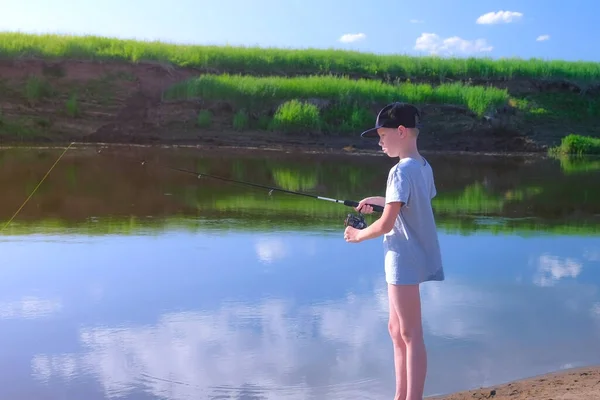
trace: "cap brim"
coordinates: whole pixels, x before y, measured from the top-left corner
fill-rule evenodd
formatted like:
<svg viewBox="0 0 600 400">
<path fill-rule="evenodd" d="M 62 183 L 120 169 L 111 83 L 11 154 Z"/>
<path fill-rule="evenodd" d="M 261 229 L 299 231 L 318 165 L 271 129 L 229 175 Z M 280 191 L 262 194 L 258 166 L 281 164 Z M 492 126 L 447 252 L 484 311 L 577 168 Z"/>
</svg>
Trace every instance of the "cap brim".
<svg viewBox="0 0 600 400">
<path fill-rule="evenodd" d="M 379 127 L 375 127 L 361 133 L 361 135 L 360 136 L 364 138 L 375 138 L 379 137 L 378 132 L 377 134 L 377 129 L 379 129 Z"/>
<path fill-rule="evenodd" d="M 377 133 L 377 129 L 381 128 L 383 126 L 379 126 L 370 129 L 363 132 L 360 136 L 364 138 L 378 138 L 379 134 Z M 418 129 L 422 129 L 422 124 L 418 123 L 414 128 Z"/>
</svg>

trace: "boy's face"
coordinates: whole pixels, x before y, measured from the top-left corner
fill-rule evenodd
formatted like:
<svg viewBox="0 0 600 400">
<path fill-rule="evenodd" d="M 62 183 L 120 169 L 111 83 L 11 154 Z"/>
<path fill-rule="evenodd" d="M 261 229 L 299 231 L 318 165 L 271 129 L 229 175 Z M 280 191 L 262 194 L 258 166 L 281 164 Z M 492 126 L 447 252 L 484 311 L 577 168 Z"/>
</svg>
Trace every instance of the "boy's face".
<svg viewBox="0 0 600 400">
<path fill-rule="evenodd" d="M 379 144 L 382 149 L 382 151 L 390 157 L 398 157 L 401 149 L 403 145 L 404 139 L 408 133 L 406 129 L 402 126 L 396 128 L 380 128 L 377 130 L 379 137 Z"/>
</svg>

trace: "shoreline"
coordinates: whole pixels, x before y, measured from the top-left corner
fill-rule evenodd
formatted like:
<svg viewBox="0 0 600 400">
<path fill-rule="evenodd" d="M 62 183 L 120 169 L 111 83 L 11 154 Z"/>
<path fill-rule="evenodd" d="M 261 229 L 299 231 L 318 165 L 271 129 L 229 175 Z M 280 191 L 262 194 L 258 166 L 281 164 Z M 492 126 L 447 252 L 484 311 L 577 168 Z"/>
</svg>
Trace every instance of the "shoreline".
<svg viewBox="0 0 600 400">
<path fill-rule="evenodd" d="M 504 400 L 546 400 L 550 399 L 555 400 L 563 399 L 576 400 L 584 400 L 600 399 L 600 364 L 583 367 L 576 367 L 523 378 L 497 384 L 456 392 L 425 397 L 426 400 L 481 400 L 485 399 Z"/>
<path fill-rule="evenodd" d="M 485 399 L 504 400 L 557 400 L 561 399 L 578 400 L 585 400 L 600 399 L 600 364 L 583 367 L 576 367 L 523 378 L 488 386 L 456 392 L 425 397 L 426 400 L 481 400 Z"/>
<path fill-rule="evenodd" d="M 374 149 L 356 148 L 352 146 L 343 147 L 300 145 L 291 145 L 284 142 L 270 146 L 260 146 L 194 143 L 136 143 L 71 141 L 73 142 L 33 143 L 0 143 L 0 150 L 19 149 L 66 149 L 70 144 L 72 149 L 109 148 L 121 149 L 126 148 L 157 149 L 177 149 L 196 150 L 200 153 L 207 152 L 214 152 L 235 154 L 244 153 L 268 153 L 316 155 L 357 156 L 386 157 L 382 150 Z M 418 151 L 424 155 L 461 156 L 472 157 L 524 157 L 534 159 L 546 159 L 551 158 L 546 151 L 531 152 L 523 151 L 483 151 L 439 150 L 422 148 Z"/>
</svg>

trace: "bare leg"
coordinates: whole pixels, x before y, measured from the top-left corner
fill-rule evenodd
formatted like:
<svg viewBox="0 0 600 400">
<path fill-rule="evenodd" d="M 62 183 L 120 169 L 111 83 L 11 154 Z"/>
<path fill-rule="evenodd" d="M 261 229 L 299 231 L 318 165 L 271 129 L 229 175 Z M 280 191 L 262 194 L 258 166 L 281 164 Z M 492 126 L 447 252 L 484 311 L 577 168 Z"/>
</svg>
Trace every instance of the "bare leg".
<svg viewBox="0 0 600 400">
<path fill-rule="evenodd" d="M 427 357 L 422 328 L 421 311 L 420 293 L 418 285 L 392 285 L 388 284 L 388 291 L 390 299 L 390 304 L 397 313 L 400 327 L 400 338 L 406 347 L 405 351 L 406 375 L 406 400 L 422 400 L 423 396 L 427 367 Z"/>
<path fill-rule="evenodd" d="M 407 392 L 407 382 L 406 359 L 406 346 L 401 336 L 401 329 L 398 314 L 392 302 L 392 296 L 389 294 L 389 331 L 392 341 L 394 353 L 395 374 L 396 384 L 396 390 L 394 400 L 405 400 Z"/>
</svg>

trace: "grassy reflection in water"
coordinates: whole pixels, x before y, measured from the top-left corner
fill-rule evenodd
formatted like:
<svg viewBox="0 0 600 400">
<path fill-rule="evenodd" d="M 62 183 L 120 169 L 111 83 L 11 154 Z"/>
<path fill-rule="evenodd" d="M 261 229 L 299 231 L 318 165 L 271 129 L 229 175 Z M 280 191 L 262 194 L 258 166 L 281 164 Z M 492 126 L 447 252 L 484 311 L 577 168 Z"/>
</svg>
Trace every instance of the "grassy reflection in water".
<svg viewBox="0 0 600 400">
<path fill-rule="evenodd" d="M 155 235 L 168 231 L 200 232 L 221 231 L 269 231 L 282 229 L 300 231 L 342 231 L 345 214 L 353 209 L 344 206 L 303 197 L 279 193 L 272 196 L 261 192 L 251 193 L 237 189 L 226 195 L 222 193 L 214 197 L 206 197 L 199 191 L 190 190 L 176 194 L 180 199 L 198 210 L 197 215 L 183 214 L 155 218 L 133 217 L 102 217 L 85 221 L 69 221 L 58 219 L 46 219 L 15 223 L 3 234 L 8 235 L 18 235 L 39 233 L 50 234 L 62 234 L 69 232 L 85 235 Z M 541 233 L 561 235 L 600 235 L 600 225 L 592 221 L 563 219 L 554 221 L 535 218 L 504 218 L 501 211 L 507 204 L 528 201 L 541 191 L 539 187 L 508 192 L 503 196 L 489 194 L 481 184 L 469 185 L 462 193 L 441 193 L 435 202 L 438 225 L 441 232 L 467 235 L 482 232 L 501 234 L 537 235 Z M 366 217 L 371 223 L 377 215 Z"/>
<path fill-rule="evenodd" d="M 600 171 L 600 157 L 593 157 L 595 158 L 577 156 L 573 155 L 562 155 L 556 157 L 560 163 L 561 168 L 564 173 L 568 175 L 593 172 Z"/>
<path fill-rule="evenodd" d="M 157 169 L 150 170 L 128 164 L 128 174 L 117 174 L 125 168 L 114 158 L 97 159 L 87 155 L 60 165 L 35 198 L 36 206 L 26 210 L 2 235 L 74 233 L 84 235 L 127 234 L 159 234 L 168 230 L 181 230 L 191 232 L 226 230 L 266 231 L 281 230 L 342 232 L 344 215 L 354 210 L 345 206 L 305 197 L 276 192 L 269 196 L 268 191 L 208 179 L 199 181 L 182 173 L 172 173 Z M 437 175 L 438 195 L 433 202 L 440 231 L 467 234 L 478 232 L 531 234 L 544 232 L 555 234 L 599 234 L 600 227 L 593 217 L 599 215 L 600 188 L 593 184 L 599 172 L 593 170 L 571 175 L 562 171 L 564 163 L 555 161 L 532 167 L 527 164 L 492 164 L 488 171 L 482 163 L 482 170 L 453 162 L 452 172 L 440 168 Z M 192 160 L 197 169 L 207 173 L 341 199 L 360 199 L 365 196 L 384 193 L 386 168 L 379 163 L 362 162 L 340 163 L 335 160 L 252 159 L 208 157 Z M 0 173 L 0 183 L 5 190 L 1 199 L 4 211 L 0 219 L 6 221 L 32 184 L 36 183 L 51 161 L 29 154 L 17 157 L 0 152 L 0 156 L 6 167 Z M 178 159 L 182 168 L 191 165 L 184 159 Z M 377 215 L 367 217 L 371 223 Z"/>
<path fill-rule="evenodd" d="M 190 215 L 175 215 L 155 218 L 130 216 L 116 217 L 105 216 L 89 220 L 69 220 L 52 218 L 13 222 L 0 236 L 27 235 L 57 235 L 72 234 L 88 236 L 115 235 L 157 235 L 167 232 L 179 231 L 193 233 L 224 231 L 237 231 L 270 232 L 280 230 L 309 231 L 342 232 L 345 212 L 352 210 L 343 206 L 326 204 L 322 206 L 308 205 L 317 201 L 308 199 L 269 202 L 261 199 L 250 200 L 246 197 L 236 197 L 216 203 L 213 208 L 203 208 L 208 216 Z M 580 220 L 565 220 L 555 221 L 532 218 L 506 218 L 499 216 L 468 215 L 438 214 L 436 218 L 441 233 L 469 235 L 479 233 L 529 235 L 600 235 L 600 226 L 599 222 Z M 367 220 L 370 224 L 375 217 L 367 216 Z M 7 221 L 0 221 L 1 225 Z"/>
<path fill-rule="evenodd" d="M 277 186 L 277 187 L 293 191 L 305 191 L 314 189 L 317 184 L 317 177 L 315 171 L 302 171 L 298 172 L 289 168 L 274 168 L 272 172 L 274 180 Z"/>
</svg>

